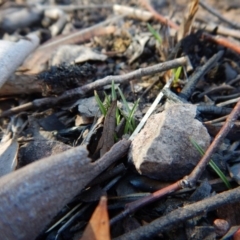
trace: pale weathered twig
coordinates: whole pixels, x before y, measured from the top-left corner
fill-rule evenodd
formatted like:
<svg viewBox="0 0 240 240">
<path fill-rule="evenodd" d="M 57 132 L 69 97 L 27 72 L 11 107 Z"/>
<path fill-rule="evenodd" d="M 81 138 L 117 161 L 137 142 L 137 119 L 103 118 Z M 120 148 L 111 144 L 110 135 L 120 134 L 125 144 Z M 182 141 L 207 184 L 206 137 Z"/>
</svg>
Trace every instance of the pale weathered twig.
<svg viewBox="0 0 240 240">
<path fill-rule="evenodd" d="M 160 91 L 156 98 L 149 109 L 148 110 L 132 134 L 129 139 L 132 140 L 135 138 L 135 137 L 139 132 L 145 124 L 148 119 L 159 103 L 164 95 L 162 91 Z M 174 75 L 165 85 L 164 88 L 169 88 L 171 85 L 174 79 Z"/>
<path fill-rule="evenodd" d="M 66 100 L 70 100 L 75 98 L 84 96 L 87 93 L 96 89 L 98 89 L 106 85 L 111 83 L 113 81 L 116 83 L 124 83 L 129 81 L 134 78 L 138 79 L 140 77 L 157 73 L 181 66 L 185 65 L 189 59 L 186 57 L 182 57 L 173 60 L 158 64 L 149 67 L 143 68 L 138 69 L 129 73 L 123 75 L 111 76 L 106 77 L 78 88 L 73 89 L 67 91 L 58 97 L 52 97 L 40 99 L 37 99 L 32 102 L 21 105 L 22 106 L 15 107 L 2 113 L 0 117 L 8 116 L 16 113 L 34 108 L 37 108 L 45 106 L 51 106 L 59 103 Z"/>
<path fill-rule="evenodd" d="M 21 240 L 30 239 L 35 239 L 38 235 L 61 209 L 65 205 L 76 195 L 87 186 L 88 183 L 113 163 L 126 154 L 130 145 L 130 141 L 126 140 L 121 140 L 112 147 L 104 156 L 92 164 L 88 156 L 88 151 L 83 147 L 77 147 L 56 155 L 37 161 L 3 177 L 0 180 L 0 226 L 1 238 L 11 240 L 17 239 Z"/>
<path fill-rule="evenodd" d="M 209 12 L 218 18 L 222 21 L 226 23 L 235 28 L 240 28 L 240 25 L 237 23 L 233 22 L 229 20 L 224 17 L 223 16 L 223 15 L 208 5 L 202 0 L 200 0 L 199 3 L 201 7 L 202 7 Z"/>
<path fill-rule="evenodd" d="M 115 13 L 123 15 L 124 14 L 129 17 L 140 19 L 144 21 L 149 21 L 152 17 L 153 19 L 153 14 L 147 11 L 141 10 L 142 9 L 137 9 L 132 7 L 120 5 L 115 4 L 114 6 L 113 4 L 113 9 Z"/>
<path fill-rule="evenodd" d="M 182 222 L 194 217 L 208 212 L 216 209 L 227 204 L 231 204 L 239 202 L 240 196 L 240 187 L 227 191 L 205 199 L 196 203 L 191 204 L 175 210 L 171 212 L 165 216 L 159 218 L 153 221 L 149 224 L 138 228 L 119 237 L 115 238 L 115 240 L 136 240 L 136 239 L 140 240 L 151 239 L 158 234 L 167 230 L 171 228 L 171 227 L 175 227 Z"/>
<path fill-rule="evenodd" d="M 36 7 L 41 10 L 58 9 L 59 9 L 66 12 L 70 12 L 79 10 L 92 9 L 112 8 L 114 6 L 111 4 L 96 4 L 84 5 L 80 4 L 60 5 L 49 5 L 37 4 Z"/>
<path fill-rule="evenodd" d="M 223 26 L 219 26 L 215 24 L 211 23 L 207 23 L 207 25 L 204 23 L 202 24 L 195 22 L 193 23 L 193 27 L 199 29 L 203 29 L 211 33 L 215 30 L 217 34 L 224 35 L 222 36 L 232 37 L 240 39 L 240 32 L 238 30 L 232 29 L 227 28 Z"/>
</svg>

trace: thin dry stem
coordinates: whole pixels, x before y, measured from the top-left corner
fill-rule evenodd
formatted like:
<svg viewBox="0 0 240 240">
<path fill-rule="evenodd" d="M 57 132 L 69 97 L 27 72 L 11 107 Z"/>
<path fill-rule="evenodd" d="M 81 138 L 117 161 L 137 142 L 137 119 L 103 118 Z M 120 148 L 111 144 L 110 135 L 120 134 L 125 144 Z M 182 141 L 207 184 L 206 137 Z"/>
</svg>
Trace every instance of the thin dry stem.
<svg viewBox="0 0 240 240">
<path fill-rule="evenodd" d="M 137 79 L 143 76 L 149 75 L 157 73 L 181 66 L 186 65 L 188 58 L 186 57 L 182 57 L 177 59 L 158 64 L 145 68 L 141 68 L 126 74 L 122 75 L 112 76 L 108 76 L 78 88 L 73 89 L 67 91 L 58 97 L 52 97 L 40 99 L 37 99 L 32 102 L 24 104 L 20 106 L 12 108 L 2 113 L 0 117 L 3 117 L 15 114 L 19 112 L 31 109 L 35 107 L 36 108 L 51 106 L 67 100 L 71 100 L 83 96 L 89 92 L 100 88 L 106 85 L 111 83 L 113 81 L 116 83 L 124 83 L 129 81 L 135 78 Z"/>
</svg>

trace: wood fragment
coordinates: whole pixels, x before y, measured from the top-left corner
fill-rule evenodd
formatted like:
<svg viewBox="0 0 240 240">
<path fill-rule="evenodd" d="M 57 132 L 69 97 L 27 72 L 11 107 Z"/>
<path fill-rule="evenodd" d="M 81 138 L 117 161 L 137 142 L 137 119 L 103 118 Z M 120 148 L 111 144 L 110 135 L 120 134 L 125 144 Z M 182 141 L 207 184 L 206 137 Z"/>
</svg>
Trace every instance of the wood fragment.
<svg viewBox="0 0 240 240">
<path fill-rule="evenodd" d="M 103 171 L 110 165 L 126 154 L 130 144 L 129 140 L 122 140 L 117 143 L 100 159 L 94 163 L 90 163 L 90 159 L 87 157 L 88 153 L 86 149 L 82 146 L 74 148 L 57 155 L 42 159 L 5 176 L 0 179 L 0 230 L 2 239 L 14 240 L 17 239 L 21 240 L 31 239 L 35 239 L 51 220 L 61 209 L 65 205 L 76 195 L 87 186 L 90 181 Z"/>
<path fill-rule="evenodd" d="M 223 16 L 223 15 L 211 7 L 202 0 L 199 1 L 200 6 L 212 14 L 217 17 L 222 21 L 230 25 L 231 27 L 240 29 L 240 25 L 238 23 L 234 22 L 233 22 L 229 20 L 224 17 Z"/>
</svg>

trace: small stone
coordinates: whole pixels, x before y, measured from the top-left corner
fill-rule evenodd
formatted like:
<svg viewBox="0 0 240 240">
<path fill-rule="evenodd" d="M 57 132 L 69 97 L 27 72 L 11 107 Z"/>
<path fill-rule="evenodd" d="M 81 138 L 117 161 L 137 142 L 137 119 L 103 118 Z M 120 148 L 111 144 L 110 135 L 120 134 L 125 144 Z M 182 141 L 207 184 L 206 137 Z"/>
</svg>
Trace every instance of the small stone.
<svg viewBox="0 0 240 240">
<path fill-rule="evenodd" d="M 229 221 L 227 221 L 223 219 L 216 219 L 215 218 L 214 223 L 215 232 L 218 237 L 222 237 L 223 236 L 227 233 L 230 228 L 230 226 L 228 222 Z"/>
<path fill-rule="evenodd" d="M 175 104 L 169 106 L 161 113 L 152 115 L 147 122 L 143 130 L 133 140 L 129 154 L 129 159 L 135 166 L 138 172 L 149 177 L 165 181 L 173 181 L 178 180 L 190 173 L 199 161 L 201 157 L 200 153 L 195 148 L 190 141 L 190 137 L 195 141 L 205 150 L 210 145 L 210 137 L 206 129 L 201 122 L 195 119 L 197 108 L 196 106 L 189 104 Z"/>
</svg>

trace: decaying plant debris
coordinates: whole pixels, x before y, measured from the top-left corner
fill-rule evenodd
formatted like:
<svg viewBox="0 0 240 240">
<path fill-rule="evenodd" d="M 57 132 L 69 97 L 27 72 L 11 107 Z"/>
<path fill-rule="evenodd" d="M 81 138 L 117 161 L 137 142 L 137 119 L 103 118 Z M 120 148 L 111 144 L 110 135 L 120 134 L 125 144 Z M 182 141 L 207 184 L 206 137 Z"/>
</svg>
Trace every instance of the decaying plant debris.
<svg viewBox="0 0 240 240">
<path fill-rule="evenodd" d="M 97 239 L 226 239 L 239 239 L 240 166 L 239 162 L 240 142 L 239 122 L 240 106 L 240 40 L 238 19 L 240 7 L 232 2 L 211 0 L 173 1 L 136 0 L 128 1 L 107 0 L 103 3 L 99 1 L 2 1 L 0 11 L 0 71 L 0 126 L 0 236 L 4 239 L 62 239 Z M 157 170 L 164 160 L 164 173 Z M 195 133 L 203 130 L 206 138 Z M 134 161 L 131 155 L 134 151 Z"/>
</svg>

